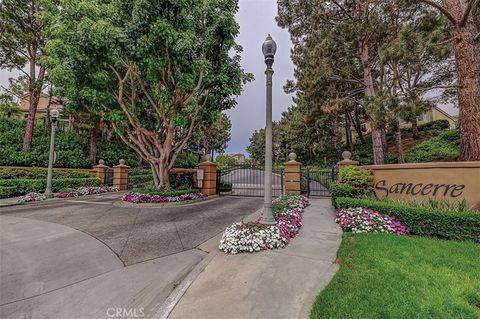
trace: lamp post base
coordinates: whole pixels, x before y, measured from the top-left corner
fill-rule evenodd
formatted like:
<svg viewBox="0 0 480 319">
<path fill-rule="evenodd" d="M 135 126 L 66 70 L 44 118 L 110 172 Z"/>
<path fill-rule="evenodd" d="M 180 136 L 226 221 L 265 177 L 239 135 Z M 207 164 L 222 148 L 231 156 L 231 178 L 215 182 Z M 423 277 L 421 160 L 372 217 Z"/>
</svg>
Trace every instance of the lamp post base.
<svg viewBox="0 0 480 319">
<path fill-rule="evenodd" d="M 46 191 L 44 194 L 46 198 L 53 198 L 54 196 L 53 192 L 49 191 L 51 192 Z"/>
<path fill-rule="evenodd" d="M 271 225 L 278 224 L 273 216 L 273 215 L 271 206 L 264 206 L 264 209 L 261 216 L 260 223 L 261 224 L 267 225 Z"/>
</svg>

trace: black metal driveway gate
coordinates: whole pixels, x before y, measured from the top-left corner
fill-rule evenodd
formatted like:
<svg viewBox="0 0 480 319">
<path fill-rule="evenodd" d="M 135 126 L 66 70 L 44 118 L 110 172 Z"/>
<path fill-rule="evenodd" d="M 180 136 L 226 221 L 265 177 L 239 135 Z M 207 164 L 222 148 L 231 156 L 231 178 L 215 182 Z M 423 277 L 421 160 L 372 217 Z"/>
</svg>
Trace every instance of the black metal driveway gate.
<svg viewBox="0 0 480 319">
<path fill-rule="evenodd" d="M 232 166 L 225 166 L 217 169 L 217 193 L 220 195 L 241 196 L 264 197 L 264 168 L 262 167 L 247 165 L 234 165 Z M 273 169 L 272 180 L 272 193 L 273 197 L 277 197 L 283 195 L 283 169 Z"/>
</svg>

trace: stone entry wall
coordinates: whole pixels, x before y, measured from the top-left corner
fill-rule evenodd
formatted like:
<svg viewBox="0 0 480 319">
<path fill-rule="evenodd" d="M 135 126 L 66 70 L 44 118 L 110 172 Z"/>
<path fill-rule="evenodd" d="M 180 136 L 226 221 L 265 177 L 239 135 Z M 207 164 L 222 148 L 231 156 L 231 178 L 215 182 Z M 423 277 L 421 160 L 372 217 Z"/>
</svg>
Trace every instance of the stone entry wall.
<svg viewBox="0 0 480 319">
<path fill-rule="evenodd" d="M 443 200 L 456 201 L 465 199 L 469 205 L 475 208 L 480 208 L 480 161 L 473 161 L 471 162 L 441 162 L 398 164 L 375 165 L 361 166 L 362 168 L 371 169 L 373 173 L 375 195 L 379 198 L 386 198 L 398 200 L 425 200 L 429 198 L 433 198 L 437 200 Z M 350 161 L 348 156 L 344 160 L 338 163 L 339 169 L 348 165 L 357 166 L 359 162 Z"/>
</svg>

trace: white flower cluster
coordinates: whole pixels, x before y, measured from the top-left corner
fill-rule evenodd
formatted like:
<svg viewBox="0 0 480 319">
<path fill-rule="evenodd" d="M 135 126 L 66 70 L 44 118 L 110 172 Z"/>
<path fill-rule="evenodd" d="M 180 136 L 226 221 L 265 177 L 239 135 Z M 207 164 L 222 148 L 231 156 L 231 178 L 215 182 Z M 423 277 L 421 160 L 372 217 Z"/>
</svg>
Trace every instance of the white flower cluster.
<svg viewBox="0 0 480 319">
<path fill-rule="evenodd" d="M 276 225 L 269 226 L 265 226 L 261 229 L 257 229 L 263 226 L 253 226 L 239 222 L 241 223 L 236 223 L 229 227 L 227 227 L 220 242 L 219 249 L 227 253 L 236 254 L 240 252 L 253 252 L 267 249 L 280 248 L 284 247 L 288 243 L 282 238 L 280 230 Z"/>
<path fill-rule="evenodd" d="M 249 223 L 236 223 L 226 228 L 219 245 L 219 249 L 227 253 L 236 254 L 240 252 L 253 252 L 263 250 L 278 248 L 283 248 L 298 232 L 302 224 L 301 222 L 303 210 L 308 204 L 308 198 L 299 196 L 284 196 L 273 201 L 274 216 L 277 222 L 275 225 L 264 225 L 259 223 L 260 218 L 253 222 Z"/>
<path fill-rule="evenodd" d="M 22 203 L 26 202 L 41 201 L 46 199 L 46 197 L 44 194 L 33 192 L 31 192 L 21 197 L 18 201 L 18 202 Z"/>
</svg>

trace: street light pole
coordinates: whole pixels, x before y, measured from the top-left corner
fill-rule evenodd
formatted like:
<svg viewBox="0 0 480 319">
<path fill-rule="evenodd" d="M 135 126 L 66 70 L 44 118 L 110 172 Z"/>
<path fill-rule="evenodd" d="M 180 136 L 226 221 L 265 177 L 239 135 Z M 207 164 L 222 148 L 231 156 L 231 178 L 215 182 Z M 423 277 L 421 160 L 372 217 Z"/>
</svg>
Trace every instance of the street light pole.
<svg viewBox="0 0 480 319">
<path fill-rule="evenodd" d="M 269 225 L 276 224 L 276 222 L 272 212 L 272 77 L 274 72 L 272 67 L 276 50 L 276 43 L 269 34 L 262 46 L 262 50 L 265 57 L 265 62 L 267 66 L 265 73 L 266 75 L 266 117 L 265 140 L 265 160 L 264 183 L 264 208 L 260 222 L 260 223 Z"/>
<path fill-rule="evenodd" d="M 46 188 L 45 193 L 44 193 L 47 198 L 49 198 L 53 197 L 52 187 L 53 169 L 55 142 L 55 136 L 57 121 L 59 115 L 59 111 L 57 109 L 53 109 L 50 111 L 51 123 L 51 136 L 50 143 L 49 158 L 47 178 L 47 184 Z"/>
</svg>

